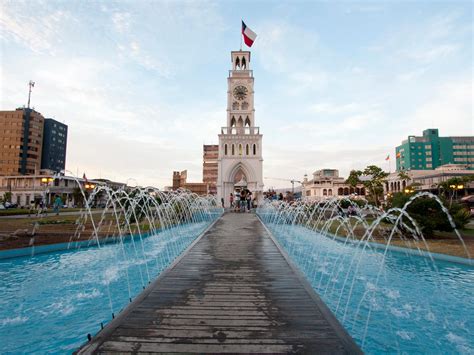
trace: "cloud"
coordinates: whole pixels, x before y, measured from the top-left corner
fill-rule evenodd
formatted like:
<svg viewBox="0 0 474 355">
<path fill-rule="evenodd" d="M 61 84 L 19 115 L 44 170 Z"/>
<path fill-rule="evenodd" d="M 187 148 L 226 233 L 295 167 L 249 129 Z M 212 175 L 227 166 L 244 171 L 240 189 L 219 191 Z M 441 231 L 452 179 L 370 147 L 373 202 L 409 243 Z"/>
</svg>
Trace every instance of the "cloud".
<svg viewBox="0 0 474 355">
<path fill-rule="evenodd" d="M 112 22 L 114 27 L 117 32 L 122 33 L 128 32 L 130 28 L 131 24 L 131 14 L 127 12 L 117 12 L 112 15 Z"/>
<path fill-rule="evenodd" d="M 0 5 L 0 37 L 7 41 L 14 41 L 20 45 L 24 46 L 35 52 L 40 53 L 45 52 L 51 54 L 55 54 L 55 44 L 59 42 L 61 37 L 61 28 L 66 22 L 71 21 L 72 15 L 67 11 L 59 10 L 55 10 L 51 12 L 46 11 L 36 4 L 28 2 L 24 3 L 20 2 L 2 2 Z M 29 16 L 28 12 L 24 11 L 26 6 L 31 6 L 39 11 L 33 16 Z"/>
</svg>

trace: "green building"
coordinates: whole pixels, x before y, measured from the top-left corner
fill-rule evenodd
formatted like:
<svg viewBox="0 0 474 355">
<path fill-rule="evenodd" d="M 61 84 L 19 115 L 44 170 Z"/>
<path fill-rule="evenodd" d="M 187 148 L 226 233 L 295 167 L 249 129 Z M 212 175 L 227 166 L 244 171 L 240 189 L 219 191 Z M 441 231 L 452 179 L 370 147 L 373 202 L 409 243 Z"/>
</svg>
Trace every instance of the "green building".
<svg viewBox="0 0 474 355">
<path fill-rule="evenodd" d="M 397 171 L 406 170 L 432 170 L 446 164 L 459 164 L 465 166 L 466 169 L 474 170 L 474 136 L 466 136 L 440 137 L 437 129 L 427 129 L 423 131 L 423 136 L 409 136 L 407 140 L 404 140 L 400 146 L 396 147 L 396 167 Z"/>
</svg>

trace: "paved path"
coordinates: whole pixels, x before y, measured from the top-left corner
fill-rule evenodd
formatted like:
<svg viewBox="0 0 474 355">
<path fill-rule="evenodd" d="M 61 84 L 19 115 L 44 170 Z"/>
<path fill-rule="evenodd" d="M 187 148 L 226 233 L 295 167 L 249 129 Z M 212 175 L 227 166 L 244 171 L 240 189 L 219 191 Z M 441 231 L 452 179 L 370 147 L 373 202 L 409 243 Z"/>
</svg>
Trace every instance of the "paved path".
<svg viewBox="0 0 474 355">
<path fill-rule="evenodd" d="M 185 255 L 143 292 L 131 305 L 81 349 L 80 353 L 140 352 L 251 353 L 300 353 L 317 354 L 361 353 L 358 347 L 308 285 L 290 265 L 258 219 L 254 214 L 227 213 L 210 228 L 188 251 Z"/>
</svg>

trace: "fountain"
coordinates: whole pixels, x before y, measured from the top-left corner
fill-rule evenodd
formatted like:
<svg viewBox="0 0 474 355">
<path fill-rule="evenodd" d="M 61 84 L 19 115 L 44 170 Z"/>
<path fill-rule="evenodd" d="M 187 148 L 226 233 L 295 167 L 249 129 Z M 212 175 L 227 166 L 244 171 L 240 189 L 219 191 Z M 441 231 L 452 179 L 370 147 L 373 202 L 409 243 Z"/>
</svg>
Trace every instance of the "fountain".
<svg viewBox="0 0 474 355">
<path fill-rule="evenodd" d="M 2 351 L 7 353 L 28 352 L 72 352 L 87 340 L 88 335 L 96 333 L 122 310 L 187 248 L 201 234 L 224 212 L 214 197 L 202 197 L 186 191 L 163 192 L 153 188 L 112 189 L 106 186 L 97 186 L 91 191 L 81 190 L 84 207 L 73 220 L 74 228 L 67 243 L 60 245 L 62 250 L 48 251 L 52 246 L 36 245 L 33 235 L 29 254 L 21 257 L 8 257 L 10 251 L 0 252 L 0 339 Z M 40 232 L 50 217 L 43 217 L 35 224 L 34 233 Z"/>
<path fill-rule="evenodd" d="M 366 353 L 474 353 L 474 265 L 464 242 L 447 210 L 438 197 L 429 193 L 419 193 L 411 198 L 402 208 L 392 208 L 387 211 L 348 199 L 332 199 L 316 202 L 298 200 L 292 203 L 268 201 L 257 210 L 258 215 L 315 290 Z M 429 252 L 429 245 L 421 229 L 406 210 L 418 198 L 430 198 L 439 203 L 455 232 L 468 258 L 445 257 Z M 414 249 L 402 248 L 393 245 L 395 239 L 402 241 L 414 240 L 419 242 Z M 350 205 L 353 212 L 350 216 L 342 205 Z"/>
</svg>

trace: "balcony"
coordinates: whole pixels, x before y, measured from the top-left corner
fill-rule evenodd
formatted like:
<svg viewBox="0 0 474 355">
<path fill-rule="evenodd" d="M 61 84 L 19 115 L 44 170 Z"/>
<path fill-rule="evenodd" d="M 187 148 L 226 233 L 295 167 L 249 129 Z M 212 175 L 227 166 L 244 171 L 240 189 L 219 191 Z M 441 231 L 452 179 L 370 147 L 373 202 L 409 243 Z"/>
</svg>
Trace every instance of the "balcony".
<svg viewBox="0 0 474 355">
<path fill-rule="evenodd" d="M 258 135 L 259 133 L 259 127 L 221 127 L 221 134 L 236 135 Z"/>
<path fill-rule="evenodd" d="M 253 77 L 253 70 L 238 70 L 232 71 L 234 70 L 229 70 L 229 77 L 243 77 L 247 78 L 249 77 Z"/>
</svg>

